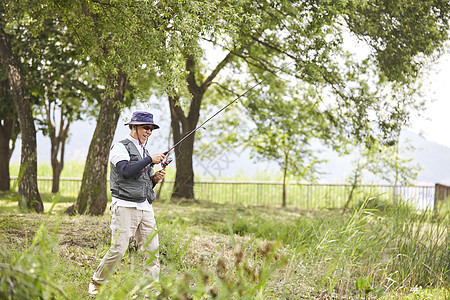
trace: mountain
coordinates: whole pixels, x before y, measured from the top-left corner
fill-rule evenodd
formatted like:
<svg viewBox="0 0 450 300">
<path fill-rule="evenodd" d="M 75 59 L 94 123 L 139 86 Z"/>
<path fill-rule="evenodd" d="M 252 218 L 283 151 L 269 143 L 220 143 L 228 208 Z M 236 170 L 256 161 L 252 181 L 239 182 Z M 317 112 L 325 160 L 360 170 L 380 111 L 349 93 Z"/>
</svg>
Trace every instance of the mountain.
<svg viewBox="0 0 450 300">
<path fill-rule="evenodd" d="M 409 131 L 405 131 L 403 138 L 411 140 L 411 144 L 417 149 L 410 154 L 414 161 L 418 162 L 423 169 L 419 174 L 417 180 L 418 182 L 429 183 L 438 183 L 450 185 L 450 147 L 447 147 L 434 142 L 429 141 L 422 137 Z"/>
<path fill-rule="evenodd" d="M 273 162 L 255 162 L 250 159 L 251 153 L 248 151 L 244 151 L 233 149 L 228 149 L 220 152 L 213 158 L 201 160 L 194 159 L 194 163 L 198 176 L 214 179 L 221 179 L 237 177 L 242 178 L 256 179 L 260 180 L 272 176 L 274 181 L 279 180 L 280 176 L 279 168 L 277 164 Z M 401 133 L 400 142 L 400 148 L 408 143 L 416 150 L 401 154 L 405 158 L 412 158 L 414 163 L 419 164 L 422 169 L 418 173 L 416 183 L 427 185 L 438 183 L 450 185 L 450 148 L 427 140 L 421 136 L 409 131 L 405 131 Z M 334 152 L 329 150 L 320 154 L 320 158 L 329 160 L 320 166 L 319 170 L 323 173 L 319 178 L 319 182 L 324 183 L 345 183 L 345 179 L 351 174 L 353 167 L 353 159 L 352 155 L 341 157 Z M 367 183 L 380 183 L 375 175 L 365 174 L 362 180 Z"/>
<path fill-rule="evenodd" d="M 416 180 L 416 184 L 422 184 L 426 185 L 438 183 L 450 185 L 450 148 L 428 140 L 419 135 L 405 129 L 400 136 L 400 149 L 407 144 L 411 145 L 414 150 L 410 152 L 401 153 L 403 158 L 413 158 L 412 162 L 417 164 L 421 167 Z M 330 161 L 321 168 L 326 174 L 321 179 L 322 182 L 337 182 L 341 183 L 352 173 L 353 163 L 352 157 L 339 157 L 336 153 L 329 151 L 324 155 Z M 366 174 L 364 181 L 378 183 L 376 177 Z"/>
</svg>

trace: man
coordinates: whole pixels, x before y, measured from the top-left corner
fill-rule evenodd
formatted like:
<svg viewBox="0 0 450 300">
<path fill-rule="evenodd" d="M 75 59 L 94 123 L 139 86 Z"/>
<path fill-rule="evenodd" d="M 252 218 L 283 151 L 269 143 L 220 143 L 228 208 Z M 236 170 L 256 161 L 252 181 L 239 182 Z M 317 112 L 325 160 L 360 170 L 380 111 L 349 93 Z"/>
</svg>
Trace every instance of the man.
<svg viewBox="0 0 450 300">
<path fill-rule="evenodd" d="M 144 273 L 158 282 L 160 269 L 158 254 L 159 241 L 156 232 L 157 228 L 152 203 L 155 199 L 154 186 L 165 176 L 165 171 L 161 170 L 155 173 L 152 166 L 161 162 L 165 157 L 163 153 L 150 155 L 145 148 L 148 139 L 151 135 L 153 130 L 160 127 L 153 122 L 153 114 L 142 111 L 137 111 L 132 114 L 131 121 L 125 124 L 130 127 L 130 135 L 113 146 L 110 151 L 110 186 L 112 199 L 111 210 L 111 226 L 112 233 L 111 246 L 100 263 L 90 282 L 88 295 L 96 295 L 101 284 L 105 283 L 108 276 L 114 269 L 115 265 L 120 262 L 128 246 L 130 238 L 134 236 L 140 249 L 153 254 L 155 258 Z M 152 238 L 150 242 L 146 240 Z"/>
</svg>

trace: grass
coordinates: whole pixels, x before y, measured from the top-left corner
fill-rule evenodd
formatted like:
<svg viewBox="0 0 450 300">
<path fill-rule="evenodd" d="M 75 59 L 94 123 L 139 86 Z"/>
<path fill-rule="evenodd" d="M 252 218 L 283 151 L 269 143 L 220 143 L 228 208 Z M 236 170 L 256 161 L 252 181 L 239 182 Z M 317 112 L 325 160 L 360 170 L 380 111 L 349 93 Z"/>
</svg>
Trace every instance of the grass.
<svg viewBox="0 0 450 300">
<path fill-rule="evenodd" d="M 214 204 L 209 202 L 173 203 L 161 201 L 154 204 L 159 228 L 162 275 L 158 287 L 161 291 L 161 298 L 186 299 L 368 299 L 445 299 L 449 297 L 449 275 L 450 265 L 448 231 L 450 220 L 447 214 L 438 218 L 427 212 L 418 213 L 405 206 L 386 209 L 373 209 L 387 206 L 366 197 L 345 215 L 336 210 L 306 210 L 245 205 Z M 0 198 L 0 298 L 11 299 L 29 298 L 88 299 L 86 292 L 90 278 L 109 245 L 109 209 L 102 217 L 82 216 L 69 217 L 61 213 L 75 200 L 43 195 L 46 214 L 24 213 L 17 206 L 17 197 L 13 194 L 2 194 Z M 121 299 L 142 298 L 147 281 L 141 276 L 145 260 L 141 254 L 130 248 L 106 288 L 102 288 L 99 299 Z"/>
</svg>

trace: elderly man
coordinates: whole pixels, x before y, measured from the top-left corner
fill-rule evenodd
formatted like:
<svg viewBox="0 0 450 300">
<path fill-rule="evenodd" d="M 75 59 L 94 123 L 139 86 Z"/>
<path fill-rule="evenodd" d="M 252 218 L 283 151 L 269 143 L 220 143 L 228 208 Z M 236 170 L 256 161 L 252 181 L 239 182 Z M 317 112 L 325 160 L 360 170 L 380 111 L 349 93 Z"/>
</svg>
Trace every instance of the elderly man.
<svg viewBox="0 0 450 300">
<path fill-rule="evenodd" d="M 163 153 L 150 155 L 145 148 L 148 139 L 154 130 L 160 127 L 154 123 L 152 114 L 144 111 L 137 111 L 132 114 L 131 121 L 125 124 L 129 126 L 130 130 L 129 136 L 114 145 L 110 151 L 110 186 L 112 199 L 111 212 L 111 226 L 112 233 L 111 246 L 92 277 L 88 291 L 88 295 L 96 295 L 101 284 L 105 283 L 108 276 L 114 269 L 115 265 L 119 263 L 128 247 L 129 239 L 134 236 L 140 249 L 153 254 L 155 258 L 145 271 L 146 275 L 151 277 L 156 282 L 159 278 L 160 266 L 158 256 L 159 241 L 156 232 L 157 228 L 152 203 L 155 199 L 154 186 L 165 176 L 165 171 L 161 170 L 155 173 L 152 166 L 161 162 L 165 157 Z M 146 240 L 151 237 L 151 241 Z"/>
</svg>

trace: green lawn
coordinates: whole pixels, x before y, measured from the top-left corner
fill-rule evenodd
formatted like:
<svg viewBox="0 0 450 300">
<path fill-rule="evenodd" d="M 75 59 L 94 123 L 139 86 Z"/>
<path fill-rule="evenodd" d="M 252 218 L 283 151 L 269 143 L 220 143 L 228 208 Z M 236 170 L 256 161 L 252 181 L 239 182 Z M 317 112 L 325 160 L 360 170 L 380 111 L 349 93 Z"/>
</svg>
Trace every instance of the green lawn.
<svg viewBox="0 0 450 300">
<path fill-rule="evenodd" d="M 449 272 L 450 268 L 448 230 L 450 223 L 448 215 L 437 217 L 426 212 L 418 214 L 406 207 L 383 211 L 368 208 L 384 206 L 369 200 L 365 209 L 355 208 L 343 216 L 339 210 L 303 210 L 291 208 L 267 207 L 247 205 L 213 204 L 208 202 L 182 203 L 159 202 L 154 204 L 160 232 L 160 249 L 162 264 L 161 280 L 158 287 L 162 292 L 159 298 L 186 299 L 255 299 L 377 299 L 446 299 L 449 295 Z M 16 196 L 4 193 L 0 198 L 0 269 L 1 273 L 0 298 L 11 299 L 51 298 L 62 299 L 87 299 L 87 286 L 91 276 L 108 247 L 110 235 L 109 228 L 109 209 L 102 217 L 62 215 L 62 211 L 75 200 L 68 198 L 64 199 L 43 195 L 46 214 L 25 213 L 18 209 Z M 141 299 L 146 291 L 143 287 L 148 283 L 142 273 L 145 262 L 140 253 L 130 248 L 108 285 L 101 289 L 98 299 Z M 59 201 L 52 210 L 52 201 Z"/>
</svg>

